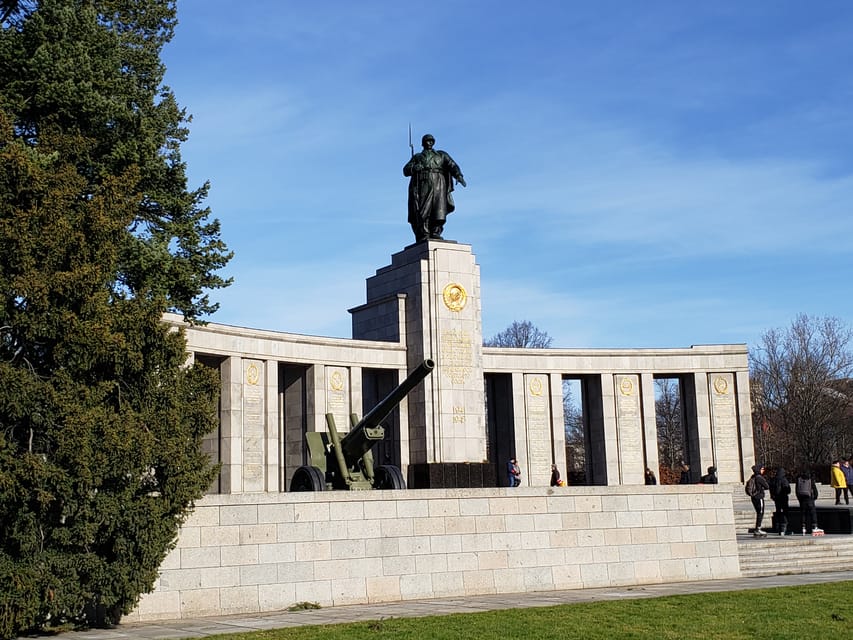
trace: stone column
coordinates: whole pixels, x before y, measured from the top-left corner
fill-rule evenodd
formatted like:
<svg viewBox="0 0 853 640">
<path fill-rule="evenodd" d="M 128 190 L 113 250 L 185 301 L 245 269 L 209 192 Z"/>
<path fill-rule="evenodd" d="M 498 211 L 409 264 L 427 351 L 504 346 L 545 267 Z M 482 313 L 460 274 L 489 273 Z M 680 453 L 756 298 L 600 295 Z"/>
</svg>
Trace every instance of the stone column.
<svg viewBox="0 0 853 640">
<path fill-rule="evenodd" d="M 713 461 L 707 464 L 714 464 L 718 470 L 718 479 L 722 482 L 739 482 L 740 458 L 736 389 L 734 375 L 730 373 L 712 373 L 709 377 L 710 384 L 709 391 L 710 401 L 711 431 L 713 446 Z"/>
<path fill-rule="evenodd" d="M 709 388 L 709 378 L 707 372 L 696 372 L 686 377 L 688 382 L 685 386 L 684 393 L 685 402 L 688 408 L 693 407 L 686 412 L 688 418 L 687 433 L 687 446 L 689 453 L 689 461 L 691 465 L 690 478 L 692 482 L 698 482 L 699 478 L 704 475 L 708 466 L 714 464 L 714 460 L 711 430 L 711 422 Z"/>
<path fill-rule="evenodd" d="M 659 459 L 658 440 L 655 407 L 654 375 L 645 372 L 641 377 L 643 416 L 644 447 L 645 455 L 645 465 L 653 471 L 656 477 L 659 477 Z M 630 484 L 644 484 L 644 479 Z"/>
<path fill-rule="evenodd" d="M 617 442 L 616 450 L 619 472 L 617 478 L 608 474 L 608 484 L 643 484 L 644 478 L 643 437 L 644 433 L 642 403 L 643 392 L 640 382 L 640 376 L 636 374 L 620 374 L 615 376 L 616 420 Z M 613 455 L 609 451 L 608 460 Z"/>
<path fill-rule="evenodd" d="M 734 477 L 728 473 L 725 474 L 726 481 L 737 482 L 744 482 L 752 472 L 752 467 L 755 463 L 754 448 L 754 441 L 748 371 L 743 370 L 735 372 L 737 403 L 739 422 L 739 435 L 741 446 L 741 461 L 740 478 Z M 722 475 L 719 481 L 723 481 Z"/>
<path fill-rule="evenodd" d="M 269 492 L 285 491 L 281 472 L 281 445 L 283 438 L 281 416 L 279 401 L 279 394 L 278 367 L 276 362 L 266 361 L 265 366 L 266 375 L 265 396 L 265 439 L 264 446 L 266 467 L 264 477 L 265 490 Z"/>
<path fill-rule="evenodd" d="M 518 461 L 521 473 L 521 485 L 530 486 L 528 444 L 529 440 L 527 423 L 526 376 L 521 372 L 513 372 L 511 376 L 512 384 L 512 396 L 514 443 L 514 452 L 510 452 Z M 503 487 L 507 481 L 507 460 L 500 460 L 499 470 L 504 476 Z"/>
<path fill-rule="evenodd" d="M 553 462 L 560 471 L 561 477 L 565 480 L 564 474 L 567 466 L 566 453 L 565 426 L 565 418 L 563 408 L 563 399 L 562 374 L 551 374 L 550 378 L 552 417 L 552 434 Z"/>
<path fill-rule="evenodd" d="M 266 367 L 264 361 L 251 359 L 243 359 L 242 401 L 242 492 L 262 492 L 266 490 L 265 476 L 266 466 L 265 444 L 266 434 Z"/>
<path fill-rule="evenodd" d="M 220 476 L 220 491 L 225 494 L 243 493 L 242 476 L 242 434 L 243 412 L 243 387 L 242 380 L 243 372 L 242 357 L 229 357 L 223 361 L 220 369 L 221 375 L 221 399 L 220 424 L 221 428 L 220 459 L 222 464 Z"/>
<path fill-rule="evenodd" d="M 349 402 L 350 412 L 356 412 L 361 417 L 364 412 L 363 401 L 363 371 L 361 366 L 353 365 L 347 368 L 349 383 Z"/>
<path fill-rule="evenodd" d="M 618 485 L 620 472 L 619 463 L 618 437 L 616 403 L 616 376 L 608 374 L 601 374 L 601 381 L 602 407 L 603 412 L 602 431 L 600 445 L 604 459 L 604 473 L 599 472 L 599 478 L 595 484 Z"/>
<path fill-rule="evenodd" d="M 307 431 L 323 432 L 327 432 L 325 416 L 327 404 L 326 399 L 326 391 L 325 368 L 322 364 L 314 364 L 308 370 L 306 376 L 306 399 Z"/>
<path fill-rule="evenodd" d="M 748 378 L 745 371 L 743 379 L 736 373 L 724 373 L 716 372 L 708 375 L 710 406 L 710 414 L 714 461 L 718 471 L 718 478 L 720 482 L 740 483 L 750 475 L 754 457 L 752 443 L 751 418 L 748 418 L 749 430 L 748 456 L 742 456 L 742 448 L 745 443 L 741 429 L 740 401 L 745 401 L 749 408 Z M 747 390 L 742 396 L 739 384 L 743 380 Z M 742 468 L 745 463 L 749 465 L 746 469 Z"/>
<path fill-rule="evenodd" d="M 530 486 L 548 486 L 550 478 L 550 468 L 552 457 L 552 428 L 550 407 L 551 401 L 550 376 L 542 374 L 525 374 L 524 379 L 526 422 L 525 434 L 527 453 L 525 464 L 527 471 L 526 475 Z"/>
<path fill-rule="evenodd" d="M 401 402 L 399 406 L 399 420 L 398 425 L 399 447 L 398 453 L 403 477 L 408 477 L 408 469 L 411 462 L 410 448 L 411 446 L 410 439 L 411 435 L 409 425 L 409 400 L 407 396 Z M 398 372 L 398 379 L 401 383 L 407 374 L 403 369 Z"/>
</svg>

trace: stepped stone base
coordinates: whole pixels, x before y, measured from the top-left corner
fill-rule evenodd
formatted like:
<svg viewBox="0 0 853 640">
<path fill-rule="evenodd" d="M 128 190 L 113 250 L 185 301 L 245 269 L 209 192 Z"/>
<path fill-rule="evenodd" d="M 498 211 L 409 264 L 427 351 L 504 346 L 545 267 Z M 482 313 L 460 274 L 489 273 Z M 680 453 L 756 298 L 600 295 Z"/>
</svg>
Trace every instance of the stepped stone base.
<svg viewBox="0 0 853 640">
<path fill-rule="evenodd" d="M 817 573 L 831 572 L 850 565 L 853 560 L 853 538 L 846 536 L 802 536 L 798 534 L 791 536 L 781 536 L 770 534 L 767 538 L 755 539 L 751 537 L 740 539 L 738 543 L 741 573 L 745 577 Z"/>
</svg>

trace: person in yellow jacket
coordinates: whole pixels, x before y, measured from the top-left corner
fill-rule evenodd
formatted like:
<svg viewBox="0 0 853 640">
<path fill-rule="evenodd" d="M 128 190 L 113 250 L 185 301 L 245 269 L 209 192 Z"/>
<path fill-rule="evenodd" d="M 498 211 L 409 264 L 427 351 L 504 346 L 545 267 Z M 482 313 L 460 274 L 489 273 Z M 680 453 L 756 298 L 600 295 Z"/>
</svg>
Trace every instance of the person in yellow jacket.
<svg viewBox="0 0 853 640">
<path fill-rule="evenodd" d="M 849 504 L 848 488 L 844 474 L 841 468 L 840 461 L 837 460 L 832 463 L 831 472 L 831 485 L 835 490 L 835 504 L 839 506 L 841 496 L 843 491 L 845 502 Z"/>
</svg>

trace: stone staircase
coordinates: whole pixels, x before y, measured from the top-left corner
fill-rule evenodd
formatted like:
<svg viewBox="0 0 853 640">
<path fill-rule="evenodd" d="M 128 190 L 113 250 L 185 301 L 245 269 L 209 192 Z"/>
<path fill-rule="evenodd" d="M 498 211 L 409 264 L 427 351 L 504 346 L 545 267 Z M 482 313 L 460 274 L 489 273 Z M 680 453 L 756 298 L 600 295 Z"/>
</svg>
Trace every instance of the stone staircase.
<svg viewBox="0 0 853 640">
<path fill-rule="evenodd" d="M 845 569 L 853 564 L 853 535 L 827 535 L 814 537 L 809 535 L 804 536 L 797 532 L 789 536 L 778 536 L 770 532 L 766 538 L 755 538 L 748 532 L 755 524 L 755 514 L 751 504 L 738 501 L 734 505 L 734 517 L 738 546 L 741 572 L 744 577 L 752 577 L 789 574 L 820 573 Z M 771 528 L 772 505 L 769 512 L 765 512 L 764 527 L 769 533 Z"/>
<path fill-rule="evenodd" d="M 830 535 L 817 537 L 796 535 L 780 537 L 769 533 L 768 538 L 738 537 L 739 557 L 742 576 L 750 577 L 790 574 L 821 573 L 842 570 L 850 566 L 853 561 L 853 537 L 846 535 Z"/>
</svg>

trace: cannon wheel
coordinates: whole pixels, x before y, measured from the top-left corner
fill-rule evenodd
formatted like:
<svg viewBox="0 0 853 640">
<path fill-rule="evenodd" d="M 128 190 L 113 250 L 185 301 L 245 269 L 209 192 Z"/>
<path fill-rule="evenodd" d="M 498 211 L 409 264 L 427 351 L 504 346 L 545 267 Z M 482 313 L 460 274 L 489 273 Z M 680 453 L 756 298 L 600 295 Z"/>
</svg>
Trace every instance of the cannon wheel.
<svg viewBox="0 0 853 640">
<path fill-rule="evenodd" d="M 301 491 L 323 491 L 327 488 L 323 472 L 319 468 L 312 466 L 300 466 L 295 472 L 291 481 L 290 491 L 294 492 Z"/>
<path fill-rule="evenodd" d="M 391 465 L 383 465 L 376 468 L 374 483 L 373 485 L 374 489 L 390 489 L 395 490 L 406 489 L 406 485 L 402 475 L 401 471 L 398 467 Z"/>
</svg>

